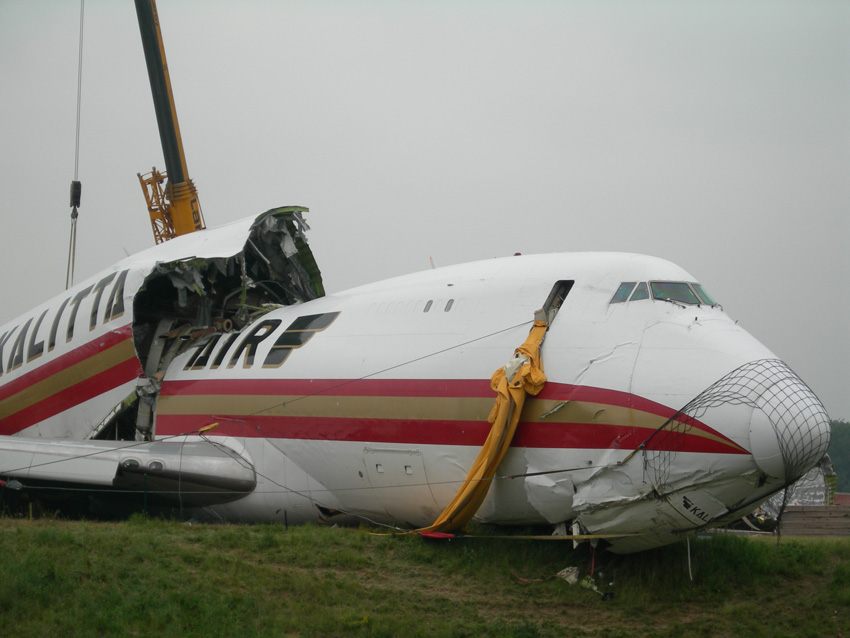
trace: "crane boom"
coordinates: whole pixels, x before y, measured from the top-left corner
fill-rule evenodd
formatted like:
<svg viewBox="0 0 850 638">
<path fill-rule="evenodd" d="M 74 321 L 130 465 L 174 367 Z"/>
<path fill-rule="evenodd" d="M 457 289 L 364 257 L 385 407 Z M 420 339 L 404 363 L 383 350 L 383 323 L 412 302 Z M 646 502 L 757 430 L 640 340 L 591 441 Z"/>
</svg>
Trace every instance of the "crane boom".
<svg viewBox="0 0 850 638">
<path fill-rule="evenodd" d="M 153 168 L 150 173 L 138 175 L 147 203 L 156 244 L 175 237 L 204 229 L 205 225 L 196 189 L 189 176 L 173 96 L 155 0 L 135 0 L 135 3 L 166 168 L 165 174 Z"/>
</svg>

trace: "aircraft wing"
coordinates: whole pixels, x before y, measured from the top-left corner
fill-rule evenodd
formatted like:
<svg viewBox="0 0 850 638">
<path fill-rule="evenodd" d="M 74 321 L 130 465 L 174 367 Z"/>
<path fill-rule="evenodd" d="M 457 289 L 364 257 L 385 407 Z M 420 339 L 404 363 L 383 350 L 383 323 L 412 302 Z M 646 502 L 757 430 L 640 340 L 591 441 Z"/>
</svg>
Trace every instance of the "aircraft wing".
<svg viewBox="0 0 850 638">
<path fill-rule="evenodd" d="M 6 490 L 48 491 L 54 496 L 64 490 L 71 492 L 89 491 L 91 495 L 134 495 L 156 503 L 196 507 L 225 503 L 241 498 L 256 488 L 256 475 L 253 465 L 243 456 L 228 447 L 203 439 L 147 442 L 88 440 L 53 440 L 0 436 L 0 476 Z"/>
</svg>

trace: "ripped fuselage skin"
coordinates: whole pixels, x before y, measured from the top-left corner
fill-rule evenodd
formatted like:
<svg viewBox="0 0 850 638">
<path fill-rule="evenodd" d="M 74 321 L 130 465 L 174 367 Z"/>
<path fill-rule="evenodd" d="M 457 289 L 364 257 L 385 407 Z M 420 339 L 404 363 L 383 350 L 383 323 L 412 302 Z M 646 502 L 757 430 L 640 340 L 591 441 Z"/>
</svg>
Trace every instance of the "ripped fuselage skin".
<svg viewBox="0 0 850 638">
<path fill-rule="evenodd" d="M 340 512 L 382 523 L 419 527 L 433 522 L 461 485 L 490 429 L 487 419 L 495 398 L 488 379 L 526 339 L 537 309 L 545 308 L 550 324 L 540 351 L 547 380 L 542 392 L 526 401 L 518 428 L 477 519 L 502 524 L 572 523 L 573 529 L 607 537 L 614 551 L 633 551 L 672 542 L 697 529 L 735 519 L 798 478 L 821 459 L 829 442 L 829 420 L 816 396 L 772 353 L 725 314 L 719 306 L 698 296 L 671 299 L 669 283 L 693 284 L 696 280 L 676 265 L 647 256 L 611 253 L 542 254 L 449 266 L 322 297 L 320 277 L 296 232 L 278 234 L 263 229 L 280 215 L 267 215 L 251 226 L 224 233 L 227 241 L 217 246 L 212 230 L 170 248 L 153 250 L 135 265 L 126 265 L 69 291 L 62 312 L 48 305 L 0 329 L 0 434 L 40 438 L 138 440 L 138 446 L 123 446 L 113 461 L 125 476 L 148 464 L 150 477 L 165 471 L 162 454 L 143 446 L 203 444 L 236 460 L 234 484 L 241 486 L 218 503 L 208 495 L 186 505 L 185 515 L 232 521 L 276 521 L 290 524 Z M 0 477 L 47 482 L 60 480 L 8 471 L 21 466 L 27 452 L 0 441 Z M 643 282 L 649 292 L 618 295 L 623 282 Z M 26 357 L 44 340 L 42 362 Z M 154 250 L 184 251 L 173 260 Z M 252 467 L 254 483 L 237 473 Z"/>
</svg>

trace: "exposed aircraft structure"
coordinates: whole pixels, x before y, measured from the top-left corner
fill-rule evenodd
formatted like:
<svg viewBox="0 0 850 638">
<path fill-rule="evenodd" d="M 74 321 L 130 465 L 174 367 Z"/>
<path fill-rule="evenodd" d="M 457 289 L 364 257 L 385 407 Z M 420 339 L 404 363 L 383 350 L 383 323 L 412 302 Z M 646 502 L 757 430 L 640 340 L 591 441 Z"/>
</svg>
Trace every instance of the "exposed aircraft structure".
<svg viewBox="0 0 850 638">
<path fill-rule="evenodd" d="M 180 507 L 183 515 L 214 520 L 300 522 L 344 514 L 408 528 L 430 526 L 459 490 L 490 429 L 488 418 L 496 396 L 490 386 L 490 373 L 505 366 L 543 311 L 545 335 L 540 351 L 546 380 L 540 393 L 525 400 L 514 436 L 475 515 L 479 520 L 507 524 L 548 523 L 577 534 L 606 535 L 614 551 L 632 551 L 675 541 L 690 532 L 737 518 L 804 474 L 823 457 L 829 442 L 829 418 L 811 390 L 780 360 L 727 316 L 690 274 L 669 262 L 636 254 L 586 253 L 513 257 L 436 269 L 323 297 L 320 274 L 303 239 L 302 208 L 274 210 L 252 220 L 175 239 L 126 260 L 0 329 L 0 431 L 0 460 L 0 477 L 22 492 L 59 494 L 68 486 L 88 488 L 93 501 L 108 498 Z"/>
<path fill-rule="evenodd" d="M 145 439 L 152 428 L 152 401 L 170 361 L 180 348 L 211 332 L 236 330 L 275 304 L 296 304 L 324 294 L 320 274 L 302 233 L 306 228 L 301 207 L 286 207 L 203 234 L 199 239 L 166 244 L 126 259 L 74 287 L 15 322 L 4 327 L 0 333 L 0 380 L 5 386 L 0 434 L 24 431 L 39 437 L 133 438 L 138 430 Z M 82 423 L 63 417 L 68 409 L 82 409 Z M 24 388 L 28 400 L 8 401 L 9 394 Z M 98 402 L 93 412 L 79 405 L 95 397 Z M 103 402 L 111 403 L 114 411 L 102 412 Z M 28 387 L 37 382 L 36 392 Z"/>
</svg>

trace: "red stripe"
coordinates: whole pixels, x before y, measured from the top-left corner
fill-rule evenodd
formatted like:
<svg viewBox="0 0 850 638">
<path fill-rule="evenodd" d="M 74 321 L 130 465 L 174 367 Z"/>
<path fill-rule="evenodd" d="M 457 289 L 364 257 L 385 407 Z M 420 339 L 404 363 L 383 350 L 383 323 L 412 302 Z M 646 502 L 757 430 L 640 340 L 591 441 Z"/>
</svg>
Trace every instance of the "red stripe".
<svg viewBox="0 0 850 638">
<path fill-rule="evenodd" d="M 192 381 L 167 381 L 162 385 L 161 396 L 237 395 L 242 396 L 294 396 L 301 397 L 319 395 L 327 397 L 387 397 L 448 398 L 495 398 L 489 380 L 475 379 L 315 379 L 311 380 L 295 379 L 212 379 Z M 586 402 L 625 408 L 655 415 L 667 419 L 675 416 L 677 411 L 667 406 L 626 392 L 601 388 L 548 382 L 535 398 L 542 400 Z M 731 445 L 737 447 L 733 442 L 699 421 L 682 414 L 679 420 L 695 428 L 722 438 Z"/>
<path fill-rule="evenodd" d="M 10 435 L 73 407 L 136 378 L 142 371 L 137 359 L 133 357 L 109 369 L 85 379 L 31 406 L 0 420 L 0 434 Z M 112 406 L 108 406 L 99 417 L 105 417 Z"/>
<path fill-rule="evenodd" d="M 280 395 L 295 396 L 309 396 L 319 394 L 326 396 L 351 396 L 446 397 L 459 398 L 482 397 L 492 398 L 494 394 L 490 387 L 489 379 L 462 380 L 440 379 L 306 379 L 207 379 L 194 381 L 167 381 L 162 385 L 161 396 L 202 395 L 223 395 L 270 396 Z"/>
<path fill-rule="evenodd" d="M 82 378 L 78 382 L 15 413 L 4 416 L 0 421 L 0 434 L 11 435 L 115 388 L 136 378 L 142 371 L 138 359 L 134 356 L 96 374 Z M 98 337 L 0 387 L 0 400 L 7 399 L 21 392 L 25 392 L 32 386 L 91 358 L 112 347 L 132 338 L 132 326 L 128 324 Z"/>
<path fill-rule="evenodd" d="M 26 389 L 32 385 L 48 378 L 102 351 L 120 343 L 132 337 L 132 324 L 127 325 L 117 328 L 62 355 L 53 360 L 42 365 L 16 379 L 5 384 L 0 387 L 0 401 Z"/>
<path fill-rule="evenodd" d="M 310 417 L 196 415 L 157 415 L 156 431 L 158 437 L 191 433 L 215 421 L 220 425 L 210 433 L 217 436 L 332 441 L 434 445 L 456 445 L 481 447 L 490 429 L 490 423 L 464 421 Z M 647 429 L 616 425 L 572 423 L 520 423 L 511 447 L 566 449 L 603 449 L 616 448 L 632 451 L 650 435 Z M 668 438 L 670 450 L 686 452 L 713 453 L 748 453 L 743 449 L 701 436 L 686 435 L 673 441 Z M 669 449 L 662 441 L 655 449 L 661 451 Z"/>
<path fill-rule="evenodd" d="M 213 395 L 268 396 L 295 396 L 400 397 L 479 398 L 494 398 L 495 394 L 488 379 L 242 379 L 207 379 L 192 381 L 165 381 L 160 394 L 164 396 Z M 625 392 L 601 388 L 548 382 L 536 398 L 544 400 L 589 402 L 633 409 L 667 418 L 674 416 L 676 411 L 662 404 Z"/>
</svg>

